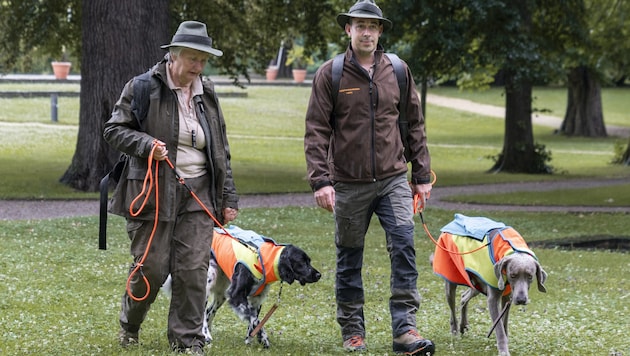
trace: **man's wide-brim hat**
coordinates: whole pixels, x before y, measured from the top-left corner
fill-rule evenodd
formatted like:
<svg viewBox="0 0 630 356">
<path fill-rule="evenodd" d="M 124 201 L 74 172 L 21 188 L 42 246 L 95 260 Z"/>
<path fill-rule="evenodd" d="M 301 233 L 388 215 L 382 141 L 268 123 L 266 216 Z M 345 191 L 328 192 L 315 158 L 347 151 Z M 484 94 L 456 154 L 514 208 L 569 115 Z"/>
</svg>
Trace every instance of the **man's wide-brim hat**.
<svg viewBox="0 0 630 356">
<path fill-rule="evenodd" d="M 170 47 L 184 47 L 193 49 L 208 53 L 217 56 L 222 56 L 223 52 L 212 47 L 212 38 L 208 36 L 206 26 L 204 23 L 193 21 L 186 21 L 181 23 L 172 39 L 171 43 L 166 45 L 161 46 L 161 48 L 166 49 Z"/>
<path fill-rule="evenodd" d="M 392 23 L 390 20 L 383 17 L 382 10 L 377 6 L 373 0 L 358 0 L 350 9 L 347 13 L 342 13 L 337 16 L 337 23 L 343 28 L 345 28 L 345 25 L 350 22 L 350 18 L 359 18 L 378 19 L 383 25 L 384 30 L 388 30 L 392 28 Z"/>
</svg>

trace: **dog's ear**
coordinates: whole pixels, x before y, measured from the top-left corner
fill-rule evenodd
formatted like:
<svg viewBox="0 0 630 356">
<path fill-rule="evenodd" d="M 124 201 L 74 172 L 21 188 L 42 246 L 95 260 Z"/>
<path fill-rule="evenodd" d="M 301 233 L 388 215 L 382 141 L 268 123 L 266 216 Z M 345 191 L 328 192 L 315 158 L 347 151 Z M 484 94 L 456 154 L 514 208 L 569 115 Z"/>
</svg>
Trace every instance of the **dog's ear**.
<svg viewBox="0 0 630 356">
<path fill-rule="evenodd" d="M 278 266 L 278 270 L 280 279 L 288 284 L 292 284 L 296 280 L 296 276 L 293 270 L 292 262 L 289 256 L 289 245 L 283 250 L 280 256 L 280 260 Z"/>
<path fill-rule="evenodd" d="M 506 256 L 497 263 L 494 266 L 494 273 L 498 280 L 498 289 L 500 290 L 504 290 L 505 288 L 505 284 L 506 284 L 503 277 L 503 272 L 502 274 L 503 269 L 507 269 L 507 264 L 509 261 L 511 256 Z"/>
<path fill-rule="evenodd" d="M 541 292 L 546 293 L 546 288 L 544 284 L 547 278 L 547 274 L 543 269 L 540 264 L 536 261 L 536 269 L 537 280 L 538 290 Z"/>
</svg>

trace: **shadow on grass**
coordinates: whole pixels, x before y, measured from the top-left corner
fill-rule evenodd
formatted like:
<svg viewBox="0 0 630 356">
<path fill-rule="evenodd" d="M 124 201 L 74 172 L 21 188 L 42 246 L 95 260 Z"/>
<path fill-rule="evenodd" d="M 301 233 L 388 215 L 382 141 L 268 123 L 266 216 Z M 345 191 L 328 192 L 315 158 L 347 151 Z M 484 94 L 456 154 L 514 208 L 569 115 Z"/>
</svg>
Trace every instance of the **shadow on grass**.
<svg viewBox="0 0 630 356">
<path fill-rule="evenodd" d="M 568 250 L 607 250 L 617 252 L 626 252 L 630 251 L 630 238 L 624 237 L 601 235 L 603 236 L 589 236 L 573 238 L 549 240 L 530 242 L 529 245 L 533 247 L 548 248 L 558 248 Z"/>
</svg>

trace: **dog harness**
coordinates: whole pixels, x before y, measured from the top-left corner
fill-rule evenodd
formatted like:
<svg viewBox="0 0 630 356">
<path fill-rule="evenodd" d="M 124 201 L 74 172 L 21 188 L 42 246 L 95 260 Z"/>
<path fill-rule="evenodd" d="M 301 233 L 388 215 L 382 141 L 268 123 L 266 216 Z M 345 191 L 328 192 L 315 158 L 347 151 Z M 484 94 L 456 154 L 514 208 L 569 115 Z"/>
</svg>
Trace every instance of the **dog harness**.
<svg viewBox="0 0 630 356">
<path fill-rule="evenodd" d="M 486 218 L 470 218 L 456 213 L 456 220 L 443 228 L 434 254 L 433 269 L 435 273 L 450 282 L 471 287 L 483 292 L 482 287 L 471 280 L 470 275 L 475 275 L 478 279 L 494 289 L 498 289 L 498 279 L 494 272 L 494 265 L 506 256 L 515 253 L 526 253 L 537 259 L 534 252 L 530 250 L 522 236 L 513 228 Z M 472 231 L 476 231 L 474 236 L 454 234 L 450 231 Z M 474 250 L 486 244 L 484 248 L 469 254 L 456 254 L 447 251 L 455 251 L 462 253 Z M 503 295 L 508 295 L 512 290 L 506 285 Z M 478 237 L 483 230 L 483 223 L 487 224 L 485 232 L 481 238 Z M 463 224 L 463 230 L 452 227 Z"/>
<path fill-rule="evenodd" d="M 212 253 L 219 266 L 231 281 L 237 264 L 241 264 L 246 267 L 258 281 L 257 285 L 253 289 L 251 295 L 256 296 L 263 292 L 265 286 L 274 282 L 280 280 L 279 269 L 279 261 L 282 250 L 287 246 L 277 244 L 271 239 L 257 234 L 250 230 L 243 230 L 233 225 L 225 229 L 229 234 L 224 233 L 223 229 L 215 228 L 213 235 L 212 248 Z"/>
</svg>

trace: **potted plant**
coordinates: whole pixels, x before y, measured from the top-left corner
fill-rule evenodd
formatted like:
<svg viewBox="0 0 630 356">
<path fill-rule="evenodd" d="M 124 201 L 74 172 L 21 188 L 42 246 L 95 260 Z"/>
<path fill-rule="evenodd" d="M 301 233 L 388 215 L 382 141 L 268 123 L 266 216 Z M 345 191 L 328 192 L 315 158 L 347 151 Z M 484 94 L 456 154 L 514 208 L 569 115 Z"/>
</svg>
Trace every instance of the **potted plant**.
<svg viewBox="0 0 630 356">
<path fill-rule="evenodd" d="M 292 71 L 293 77 L 295 82 L 300 83 L 304 81 L 306 76 L 306 67 L 315 63 L 311 55 L 306 54 L 303 46 L 296 44 L 294 44 L 290 51 L 287 54 L 287 58 L 285 64 L 288 66 L 292 66 Z"/>
<path fill-rule="evenodd" d="M 62 46 L 62 56 L 60 61 L 52 61 L 51 64 L 55 78 L 61 80 L 66 80 L 69 73 L 71 66 L 71 62 L 67 58 L 67 54 L 65 46 Z"/>
<path fill-rule="evenodd" d="M 267 81 L 272 81 L 276 79 L 279 71 L 279 66 L 277 65 L 275 60 L 271 60 L 265 72 Z"/>
</svg>

